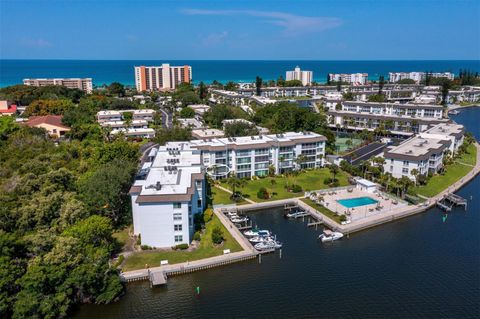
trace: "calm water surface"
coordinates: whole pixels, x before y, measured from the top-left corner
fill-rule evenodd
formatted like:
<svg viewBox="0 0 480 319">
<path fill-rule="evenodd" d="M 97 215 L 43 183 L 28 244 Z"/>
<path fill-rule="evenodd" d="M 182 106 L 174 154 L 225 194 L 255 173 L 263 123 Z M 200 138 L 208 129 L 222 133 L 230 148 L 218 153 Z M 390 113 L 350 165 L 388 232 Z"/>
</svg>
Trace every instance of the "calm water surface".
<svg viewBox="0 0 480 319">
<path fill-rule="evenodd" d="M 126 295 L 117 303 L 102 306 L 90 305 L 84 306 L 74 315 L 78 318 L 273 318 L 480 318 L 480 178 L 475 179 L 457 193 L 469 199 L 467 212 L 459 208 L 451 212 L 443 224 L 440 209 L 432 209 L 425 213 L 358 233 L 331 244 L 322 244 L 317 241 L 318 231 L 306 227 L 303 222 L 284 219 L 281 211 L 256 212 L 251 215 L 254 221 L 260 226 L 271 229 L 284 244 L 281 260 L 278 253 L 262 257 L 262 264 L 255 260 L 182 276 L 169 278 L 167 287 L 150 289 L 147 282 L 128 284 Z M 455 120 L 466 125 L 479 138 L 480 108 L 462 110 Z M 196 286 L 201 286 L 201 294 L 197 297 L 194 290 Z"/>
<path fill-rule="evenodd" d="M 387 76 L 389 72 L 431 71 L 438 72 L 450 71 L 458 75 L 459 69 L 467 69 L 480 72 L 480 60 L 418 61 L 305 61 L 300 60 L 284 61 L 262 61 L 184 60 L 180 61 L 170 60 L 4 60 L 0 60 L 0 87 L 21 83 L 24 78 L 67 77 L 92 77 L 95 85 L 108 84 L 115 81 L 128 85 L 134 85 L 134 66 L 143 65 L 158 65 L 162 63 L 169 63 L 173 65 L 182 65 L 187 64 L 192 66 L 193 81 L 197 83 L 201 81 L 211 83 L 214 79 L 224 83 L 228 81 L 253 82 L 258 74 L 265 80 L 276 79 L 281 75 L 285 77 L 286 70 L 292 70 L 297 64 L 303 69 L 313 71 L 314 80 L 320 82 L 326 82 L 327 73 L 341 73 L 364 72 L 368 73 L 371 80 L 376 80 L 382 74 Z"/>
</svg>

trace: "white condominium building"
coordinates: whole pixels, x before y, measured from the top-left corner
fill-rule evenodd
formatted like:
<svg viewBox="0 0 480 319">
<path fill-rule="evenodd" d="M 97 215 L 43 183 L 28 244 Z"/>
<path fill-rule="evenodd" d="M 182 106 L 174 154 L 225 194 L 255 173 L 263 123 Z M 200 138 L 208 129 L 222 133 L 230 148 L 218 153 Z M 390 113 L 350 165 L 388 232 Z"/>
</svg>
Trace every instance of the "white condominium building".
<svg viewBox="0 0 480 319">
<path fill-rule="evenodd" d="M 329 125 L 332 127 L 341 127 L 354 130 L 373 130 L 383 125 L 386 129 L 391 131 L 396 134 L 410 135 L 427 130 L 430 125 L 449 122 L 443 118 L 443 107 L 440 105 L 403 104 L 395 103 L 360 102 L 361 101 L 344 101 L 339 103 L 329 103 L 330 107 L 328 111 L 329 119 Z"/>
<path fill-rule="evenodd" d="M 160 66 L 135 66 L 135 82 L 137 91 L 141 92 L 144 91 L 153 91 L 172 90 L 176 88 L 179 83 L 190 83 L 192 79 L 192 67 L 187 65 L 181 66 L 171 66 L 168 64 L 163 64 Z"/>
<path fill-rule="evenodd" d="M 302 71 L 299 66 L 296 66 L 294 70 L 292 71 L 287 71 L 286 74 L 286 81 L 297 80 L 301 81 L 303 86 L 311 85 L 313 77 L 313 72 L 311 71 Z"/>
<path fill-rule="evenodd" d="M 97 112 L 97 122 L 100 123 L 108 122 L 123 121 L 123 113 L 132 113 L 132 121 L 141 120 L 149 122 L 152 122 L 154 117 L 155 111 L 151 109 L 139 109 L 137 110 L 104 110 Z"/>
<path fill-rule="evenodd" d="M 426 73 L 424 72 L 389 72 L 389 82 L 394 83 L 395 83 L 401 80 L 408 79 L 414 80 L 417 84 L 419 83 L 426 78 Z M 435 73 L 429 73 L 429 76 L 435 78 L 446 78 L 452 80 L 454 79 L 454 74 L 450 72 L 437 72 Z"/>
<path fill-rule="evenodd" d="M 92 82 L 92 78 L 38 78 L 34 79 L 24 79 L 22 84 L 29 86 L 44 87 L 42 86 L 56 85 L 63 86 L 72 89 L 78 89 L 83 91 L 89 94 L 92 93 L 93 87 Z"/>
<path fill-rule="evenodd" d="M 134 234 L 141 236 L 141 244 L 153 247 L 170 247 L 180 244 L 189 244 L 192 240 L 194 232 L 194 215 L 203 212 L 206 206 L 205 183 L 205 176 L 201 163 L 201 152 L 190 147 L 189 142 L 170 142 L 163 146 L 152 149 L 148 155 L 149 161 L 144 164 L 130 190 L 133 218 Z"/>
<path fill-rule="evenodd" d="M 352 74 L 329 74 L 329 77 L 330 81 L 341 82 L 343 82 L 355 85 L 364 85 L 367 83 L 368 79 L 368 74 L 366 73 L 356 73 Z"/>
<path fill-rule="evenodd" d="M 210 175 L 216 179 L 227 177 L 229 173 L 234 172 L 239 178 L 249 178 L 255 176 L 267 176 L 271 166 L 277 174 L 296 169 L 301 166 L 303 168 L 317 168 L 323 166 L 323 160 L 325 153 L 325 144 L 326 138 L 322 135 L 310 132 L 304 132 L 300 133 L 292 132 L 279 134 L 212 139 L 208 140 L 196 140 L 190 141 L 192 147 L 202 151 L 203 163 Z"/>
<path fill-rule="evenodd" d="M 415 136 L 409 139 L 397 146 L 391 146 L 386 149 L 384 153 L 384 157 L 386 161 L 384 165 L 384 171 L 392 174 L 393 177 L 398 178 L 405 176 L 415 181 L 415 175 L 411 173 L 415 169 L 419 175 L 426 175 L 429 173 L 436 174 L 443 166 L 443 158 L 446 150 L 456 152 L 464 140 L 464 129 L 462 125 L 451 123 L 447 124 L 443 123 L 435 126 L 423 133 Z"/>
<path fill-rule="evenodd" d="M 155 111 L 151 109 L 141 109 L 137 110 L 102 110 L 97 113 L 97 122 L 103 127 L 111 128 L 111 134 L 116 135 L 122 133 L 125 137 L 136 138 L 151 138 L 155 137 L 155 130 L 151 128 L 148 128 L 148 123 L 153 121 L 153 118 Z M 131 121 L 126 121 L 124 115 L 126 113 L 132 113 Z"/>
</svg>

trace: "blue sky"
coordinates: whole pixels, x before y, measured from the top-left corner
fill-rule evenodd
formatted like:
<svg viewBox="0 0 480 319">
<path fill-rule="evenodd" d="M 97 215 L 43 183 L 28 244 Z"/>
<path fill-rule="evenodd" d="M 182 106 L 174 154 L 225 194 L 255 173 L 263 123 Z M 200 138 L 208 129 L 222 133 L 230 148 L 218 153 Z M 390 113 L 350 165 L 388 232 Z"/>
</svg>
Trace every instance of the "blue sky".
<svg viewBox="0 0 480 319">
<path fill-rule="evenodd" d="M 445 1 L 439 0 L 394 0 L 372 1 L 367 0 L 305 1 L 268 1 L 201 1 L 112 1 L 0 0 L 0 58 L 17 59 L 237 59 L 275 59 L 356 60 L 395 59 L 480 59 L 480 1 L 474 0 Z"/>
</svg>

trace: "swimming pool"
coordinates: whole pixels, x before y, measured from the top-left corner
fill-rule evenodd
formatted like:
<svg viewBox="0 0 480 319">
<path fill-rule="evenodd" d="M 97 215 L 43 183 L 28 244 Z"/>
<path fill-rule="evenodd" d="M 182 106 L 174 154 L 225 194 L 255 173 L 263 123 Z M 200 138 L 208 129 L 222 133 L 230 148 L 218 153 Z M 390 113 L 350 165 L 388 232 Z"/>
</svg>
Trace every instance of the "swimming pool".
<svg viewBox="0 0 480 319">
<path fill-rule="evenodd" d="M 369 197 L 357 197 L 359 198 L 354 198 L 337 200 L 338 203 L 348 208 L 369 205 L 377 203 L 378 201 L 373 199 Z"/>
</svg>

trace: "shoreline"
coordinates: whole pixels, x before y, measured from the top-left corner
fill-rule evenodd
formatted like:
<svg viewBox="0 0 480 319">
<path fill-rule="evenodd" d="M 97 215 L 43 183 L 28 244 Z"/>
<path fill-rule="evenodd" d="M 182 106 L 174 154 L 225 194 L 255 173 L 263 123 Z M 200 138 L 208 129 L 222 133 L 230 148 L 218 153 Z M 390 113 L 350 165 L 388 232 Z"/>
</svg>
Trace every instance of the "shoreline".
<svg viewBox="0 0 480 319">
<path fill-rule="evenodd" d="M 340 225 L 301 200 L 303 197 L 299 197 L 266 202 L 253 203 L 236 206 L 230 205 L 215 208 L 214 213 L 219 219 L 235 240 L 242 246 L 243 250 L 239 252 L 231 253 L 194 261 L 136 270 L 121 272 L 120 277 L 122 281 L 127 282 L 150 279 L 156 274 L 161 273 L 165 279 L 165 284 L 167 276 L 178 275 L 225 265 L 236 262 L 253 259 L 258 257 L 260 263 L 262 252 L 256 251 L 251 244 L 240 231 L 223 213 L 224 208 L 233 208 L 240 211 L 253 210 L 264 210 L 270 208 L 283 206 L 292 203 L 301 207 L 314 216 L 313 218 L 323 223 L 332 230 L 339 231 L 349 236 L 350 234 L 421 213 L 423 213 L 436 206 L 438 202 L 444 198 L 447 194 L 456 192 L 476 177 L 480 172 L 480 146 L 478 142 L 474 142 L 477 149 L 477 159 L 476 163 L 469 172 L 457 181 L 438 194 L 428 199 L 427 204 L 414 205 L 405 210 L 393 210 L 381 216 L 374 215 L 352 223 L 347 225 Z"/>
</svg>

